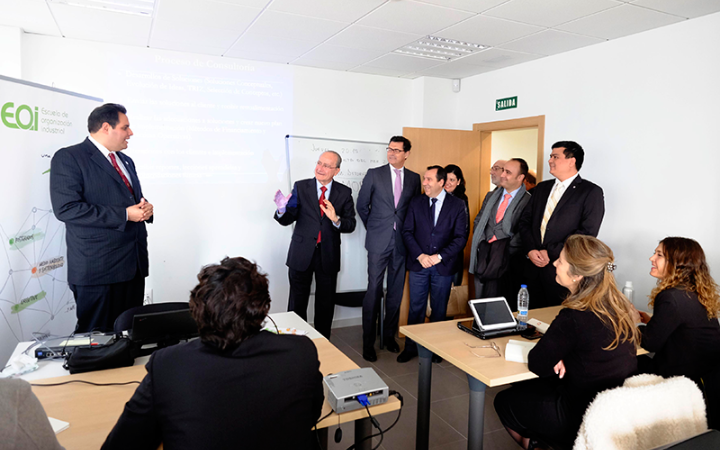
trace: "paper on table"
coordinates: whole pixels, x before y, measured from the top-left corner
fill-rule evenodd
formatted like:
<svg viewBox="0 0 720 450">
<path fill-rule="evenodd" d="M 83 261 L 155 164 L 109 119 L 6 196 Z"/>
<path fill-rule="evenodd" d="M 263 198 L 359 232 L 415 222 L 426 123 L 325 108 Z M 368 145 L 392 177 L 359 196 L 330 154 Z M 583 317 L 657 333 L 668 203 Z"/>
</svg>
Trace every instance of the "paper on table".
<svg viewBox="0 0 720 450">
<path fill-rule="evenodd" d="M 508 361 L 523 363 L 528 363 L 528 355 L 530 351 L 536 344 L 536 342 L 523 341 L 519 341 L 510 339 L 507 344 L 505 350 L 505 359 Z"/>
<path fill-rule="evenodd" d="M 66 429 L 69 428 L 69 423 L 50 417 L 48 417 L 49 420 L 53 430 L 55 434 L 57 434 Z"/>
<path fill-rule="evenodd" d="M 528 320 L 528 324 L 532 325 L 533 326 L 540 332 L 544 334 L 546 333 L 548 328 L 549 328 L 549 324 L 546 323 L 533 318 L 533 319 Z"/>
</svg>

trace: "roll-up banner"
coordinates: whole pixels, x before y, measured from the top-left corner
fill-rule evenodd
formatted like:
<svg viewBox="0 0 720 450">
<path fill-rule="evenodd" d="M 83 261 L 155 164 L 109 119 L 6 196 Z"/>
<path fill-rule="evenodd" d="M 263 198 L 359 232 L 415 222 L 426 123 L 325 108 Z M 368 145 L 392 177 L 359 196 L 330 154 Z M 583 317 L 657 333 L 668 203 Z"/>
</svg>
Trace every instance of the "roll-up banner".
<svg viewBox="0 0 720 450">
<path fill-rule="evenodd" d="M 73 332 L 76 322 L 75 301 L 67 283 L 65 226 L 54 217 L 49 196 L 49 174 L 52 155 L 59 149 L 79 142 L 87 136 L 87 118 L 90 112 L 101 103 L 100 99 L 11 78 L 0 76 L 0 260 L 0 361 L 3 367 L 18 343 L 49 335 L 64 336 Z"/>
</svg>

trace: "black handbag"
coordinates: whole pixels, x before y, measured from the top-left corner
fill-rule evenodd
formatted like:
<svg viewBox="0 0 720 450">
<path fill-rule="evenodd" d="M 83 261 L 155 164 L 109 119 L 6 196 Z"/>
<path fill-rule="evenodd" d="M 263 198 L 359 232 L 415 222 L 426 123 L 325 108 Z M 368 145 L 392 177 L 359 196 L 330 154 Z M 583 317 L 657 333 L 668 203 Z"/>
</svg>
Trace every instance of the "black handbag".
<svg viewBox="0 0 720 450">
<path fill-rule="evenodd" d="M 485 240 L 481 241 L 477 248 L 477 268 L 475 272 L 482 282 L 489 280 L 494 280 L 500 278 L 507 270 L 509 263 L 509 245 L 510 239 L 506 238 L 489 243 Z"/>
<path fill-rule="evenodd" d="M 135 354 L 134 343 L 128 339 L 122 338 L 109 345 L 97 347 L 76 348 L 66 362 L 65 367 L 72 374 L 130 366 L 134 365 Z"/>
</svg>

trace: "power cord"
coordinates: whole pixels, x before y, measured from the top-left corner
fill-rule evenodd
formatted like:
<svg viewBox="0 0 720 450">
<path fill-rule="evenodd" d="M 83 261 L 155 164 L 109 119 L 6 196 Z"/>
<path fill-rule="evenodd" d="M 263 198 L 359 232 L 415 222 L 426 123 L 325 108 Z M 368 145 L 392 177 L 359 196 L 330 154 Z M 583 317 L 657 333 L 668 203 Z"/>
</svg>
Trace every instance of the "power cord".
<svg viewBox="0 0 720 450">
<path fill-rule="evenodd" d="M 389 427 L 384 430 L 380 427 L 379 423 L 371 414 L 368 407 L 369 405 L 369 401 L 365 395 L 358 396 L 358 402 L 365 406 L 367 412 L 370 419 L 373 424 L 379 431 L 379 433 L 373 434 L 365 437 L 348 448 L 347 450 L 352 450 L 356 448 L 356 446 L 369 439 L 379 436 L 381 437 L 380 441 L 376 447 L 372 450 L 376 450 L 381 444 L 384 437 L 384 433 L 392 429 L 399 421 L 404 403 L 403 397 L 398 391 L 390 390 L 388 395 L 394 395 L 400 400 L 401 406 L 397 416 L 394 422 Z"/>
</svg>

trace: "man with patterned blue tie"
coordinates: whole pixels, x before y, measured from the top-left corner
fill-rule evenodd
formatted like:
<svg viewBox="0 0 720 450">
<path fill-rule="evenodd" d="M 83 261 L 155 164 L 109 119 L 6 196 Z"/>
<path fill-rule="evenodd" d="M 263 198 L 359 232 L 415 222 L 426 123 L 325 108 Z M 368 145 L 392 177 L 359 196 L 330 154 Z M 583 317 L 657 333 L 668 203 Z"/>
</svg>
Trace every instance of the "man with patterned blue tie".
<svg viewBox="0 0 720 450">
<path fill-rule="evenodd" d="M 58 220 L 65 223 L 68 261 L 68 282 L 76 301 L 78 321 L 75 332 L 112 331 L 115 319 L 124 311 L 143 304 L 145 280 L 148 274 L 147 230 L 144 222 L 153 223 L 153 206 L 144 198 L 133 160 L 121 152 L 128 147 L 128 139 L 133 135 L 125 108 L 118 104 L 105 104 L 93 110 L 88 119 L 89 137 L 82 143 L 58 150 L 52 158 L 50 177 L 50 194 L 53 211 Z"/>
<path fill-rule="evenodd" d="M 430 166 L 424 174 L 423 183 L 425 194 L 415 197 L 410 203 L 403 227 L 402 235 L 407 251 L 406 265 L 409 272 L 410 301 L 408 319 L 408 325 L 424 323 L 428 294 L 430 293 L 432 311 L 430 318 L 431 322 L 437 322 L 445 319 L 454 271 L 455 258 L 460 257 L 460 251 L 467 242 L 468 232 L 468 218 L 463 200 L 446 193 L 444 187 L 447 177 L 445 169 L 441 166 Z M 397 361 L 403 363 L 417 356 L 417 346 L 411 339 L 406 338 L 404 351 L 398 355 Z M 441 362 L 440 357 L 433 355 L 433 362 Z"/>
</svg>

